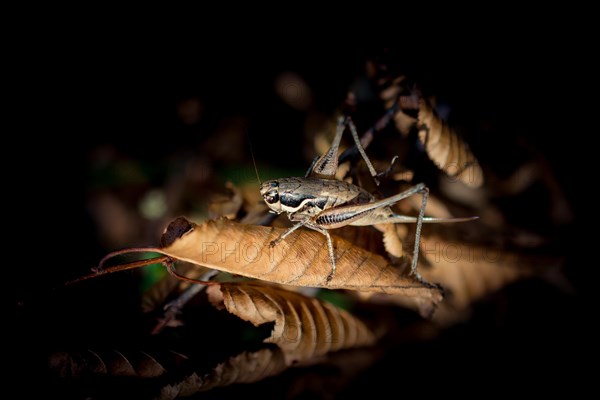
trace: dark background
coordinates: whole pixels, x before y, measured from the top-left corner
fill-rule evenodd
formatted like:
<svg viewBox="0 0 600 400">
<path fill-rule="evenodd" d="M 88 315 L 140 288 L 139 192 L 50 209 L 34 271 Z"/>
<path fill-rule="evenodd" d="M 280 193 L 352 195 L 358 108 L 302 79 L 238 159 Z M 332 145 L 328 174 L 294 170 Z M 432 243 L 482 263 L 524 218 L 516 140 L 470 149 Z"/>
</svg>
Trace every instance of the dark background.
<svg viewBox="0 0 600 400">
<path fill-rule="evenodd" d="M 364 72 L 365 60 L 385 54 L 425 88 L 446 100 L 462 115 L 493 121 L 495 129 L 487 137 L 471 133 L 475 145 L 497 165 L 512 156 L 510 145 L 518 137 L 526 137 L 545 157 L 575 211 L 584 197 L 573 177 L 578 175 L 582 134 L 573 128 L 573 91 L 582 59 L 554 40 L 531 38 L 474 41 L 450 37 L 425 45 L 404 41 L 383 51 L 384 46 L 359 44 L 346 40 L 265 45 L 259 41 L 213 46 L 197 43 L 175 46 L 136 40 L 113 41 L 89 40 L 83 45 L 64 43 L 51 49 L 43 46 L 29 65 L 34 86 L 24 78 L 19 103 L 25 112 L 17 135 L 23 142 L 7 173 L 12 188 L 7 193 L 25 207 L 9 234 L 26 248 L 8 268 L 12 306 L 9 329 L 19 345 L 18 370 L 31 380 L 45 375 L 45 355 L 54 351 L 93 345 L 132 344 L 135 340 L 138 293 L 132 293 L 133 278 L 125 273 L 64 291 L 60 283 L 85 273 L 108 251 L 99 241 L 97 229 L 89 211 L 91 156 L 98 147 L 109 144 L 132 159 L 161 163 L 178 152 L 202 143 L 194 131 L 182 126 L 175 113 L 176 105 L 185 98 L 199 96 L 205 100 L 203 131 L 208 132 L 221 121 L 236 114 L 246 116 L 256 158 L 278 166 L 303 169 L 308 164 L 302 153 L 304 115 L 284 105 L 273 90 L 273 78 L 285 70 L 299 73 L 313 90 L 317 110 L 332 114 L 342 102 L 351 83 Z M 506 389 L 516 383 L 550 387 L 566 384 L 566 379 L 592 347 L 588 271 L 594 263 L 576 261 L 577 226 L 560 227 L 558 252 L 566 255 L 564 271 L 575 290 L 569 294 L 541 280 L 520 282 L 505 291 L 501 300 L 510 312 L 500 320 L 495 319 L 497 302 L 479 305 L 472 320 L 453 328 L 432 342 L 397 348 L 344 390 L 363 395 L 395 388 L 399 377 L 415 385 L 450 378 L 455 391 L 475 380 Z M 559 65 L 568 57 L 572 68 L 567 71 Z M 529 218 L 528 210 L 518 210 L 523 219 Z M 153 234 L 158 242 L 159 230 Z"/>
</svg>

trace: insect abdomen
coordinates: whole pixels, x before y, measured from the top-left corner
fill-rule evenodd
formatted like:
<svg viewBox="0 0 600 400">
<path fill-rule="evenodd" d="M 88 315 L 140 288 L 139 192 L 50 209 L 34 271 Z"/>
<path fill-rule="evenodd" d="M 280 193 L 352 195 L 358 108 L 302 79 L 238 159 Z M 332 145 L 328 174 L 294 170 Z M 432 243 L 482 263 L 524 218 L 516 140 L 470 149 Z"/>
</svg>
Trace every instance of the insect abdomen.
<svg viewBox="0 0 600 400">
<path fill-rule="evenodd" d="M 347 211 L 349 212 L 328 213 L 316 217 L 315 222 L 320 226 L 327 229 L 334 229 L 340 226 L 340 224 L 345 225 L 349 219 L 353 219 L 360 218 L 361 216 L 369 211 L 360 212 L 358 213 L 354 211 Z"/>
</svg>

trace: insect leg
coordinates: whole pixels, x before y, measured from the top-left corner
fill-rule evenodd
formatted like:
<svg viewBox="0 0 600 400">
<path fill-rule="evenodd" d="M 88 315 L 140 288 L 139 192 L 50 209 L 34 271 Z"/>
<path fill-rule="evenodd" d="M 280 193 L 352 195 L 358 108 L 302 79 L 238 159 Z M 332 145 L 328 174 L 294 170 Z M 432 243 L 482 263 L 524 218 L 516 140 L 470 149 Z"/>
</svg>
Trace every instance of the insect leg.
<svg viewBox="0 0 600 400">
<path fill-rule="evenodd" d="M 422 199 L 421 208 L 418 215 L 417 222 L 414 247 L 411 268 L 411 274 L 415 276 L 418 280 L 423 281 L 422 277 L 420 275 L 417 270 L 418 257 L 419 253 L 421 231 L 424 217 L 425 210 L 429 193 L 429 189 L 423 185 L 419 188 L 418 192 L 422 194 Z"/>
<path fill-rule="evenodd" d="M 333 229 L 342 227 L 350 224 L 359 226 L 370 225 L 377 223 L 393 222 L 382 218 L 373 214 L 380 208 L 389 206 L 405 198 L 418 193 L 422 194 L 422 201 L 420 210 L 416 222 L 417 224 L 415 236 L 415 242 L 411 266 L 411 274 L 418 279 L 422 280 L 417 271 L 417 267 L 421 232 L 429 191 L 427 187 L 422 183 L 420 183 L 403 192 L 385 199 L 365 204 L 335 207 L 325 210 L 313 218 L 313 225 L 322 229 Z M 408 220 L 413 221 L 412 217 L 404 217 Z"/>
<path fill-rule="evenodd" d="M 377 177 L 378 175 L 373 166 L 370 160 L 366 154 L 360 142 L 360 138 L 358 136 L 357 130 L 351 118 L 347 116 L 346 123 L 349 127 L 357 148 L 366 163 L 369 170 L 377 186 L 379 185 L 379 181 Z"/>
<path fill-rule="evenodd" d="M 397 215 L 386 218 L 381 218 L 373 213 L 364 213 L 364 210 L 372 210 L 393 204 L 405 198 L 418 193 L 422 195 L 421 207 L 416 222 L 417 223 L 415 237 L 415 241 L 411 266 L 411 274 L 422 281 L 422 279 L 417 271 L 417 267 L 422 226 L 423 222 L 455 222 L 469 220 L 473 218 L 464 218 L 440 220 L 430 219 L 425 220 L 424 216 L 429 193 L 429 189 L 421 182 L 413 187 L 396 195 L 376 202 L 354 207 L 356 212 L 363 212 L 362 217 L 358 218 L 354 217 L 348 219 L 348 224 L 357 225 L 371 225 L 376 223 L 415 222 L 413 217 L 408 217 Z"/>
<path fill-rule="evenodd" d="M 338 158 L 337 156 L 342 135 L 346 126 L 345 117 L 339 117 L 336 133 L 329 150 L 318 159 L 313 165 L 311 175 L 315 175 L 327 178 L 334 178 L 338 165 Z"/>
<path fill-rule="evenodd" d="M 372 176 L 377 185 L 379 185 L 378 175 L 373 166 L 370 160 L 366 154 L 361 144 L 356 127 L 350 117 L 339 117 L 336 134 L 329 150 L 318 159 L 312 168 L 311 174 L 318 175 L 316 176 L 334 177 L 338 166 L 338 158 L 337 156 L 342 135 L 346 126 L 348 126 L 352 135 L 353 139 L 358 150 L 365 161 Z"/>
<path fill-rule="evenodd" d="M 388 125 L 392 118 L 399 109 L 399 102 L 395 101 L 393 106 L 389 108 L 381 118 L 370 128 L 362 135 L 361 140 L 361 144 L 364 150 L 372 141 L 374 137 L 374 134 L 384 129 Z M 338 162 L 341 163 L 345 162 L 348 158 L 356 156 L 357 148 L 355 146 L 345 150 L 338 158 Z"/>
<path fill-rule="evenodd" d="M 280 242 L 284 239 L 290 234 L 299 228 L 303 226 L 309 222 L 309 219 L 305 219 L 290 228 L 274 240 L 270 242 L 270 247 L 274 247 Z"/>
<path fill-rule="evenodd" d="M 396 161 L 399 158 L 396 154 L 392 159 L 389 166 L 386 170 L 381 172 L 377 174 L 377 177 L 387 177 L 392 170 L 393 167 Z"/>
<path fill-rule="evenodd" d="M 270 248 L 275 246 L 284 239 L 290 234 L 299 228 L 305 226 L 309 228 L 319 232 L 326 236 L 328 248 L 328 250 L 332 265 L 332 270 L 326 279 L 326 283 L 329 283 L 333 277 L 336 269 L 336 265 L 334 252 L 332 240 L 328 231 L 327 230 L 312 223 L 310 223 L 311 220 L 307 218 L 293 226 L 286 231 L 282 234 L 276 239 L 270 242 Z"/>
<path fill-rule="evenodd" d="M 325 229 L 316 225 L 310 224 L 305 225 L 309 228 L 319 232 L 326 236 L 328 248 L 329 255 L 331 260 L 332 268 L 331 272 L 326 279 L 326 283 L 329 283 L 332 279 L 335 273 L 336 269 L 336 262 L 335 257 L 332 240 L 329 232 Z"/>
<path fill-rule="evenodd" d="M 313 160 L 304 177 L 307 178 L 310 176 L 313 171 L 313 169 L 316 163 L 319 158 L 318 156 L 313 159 Z"/>
</svg>

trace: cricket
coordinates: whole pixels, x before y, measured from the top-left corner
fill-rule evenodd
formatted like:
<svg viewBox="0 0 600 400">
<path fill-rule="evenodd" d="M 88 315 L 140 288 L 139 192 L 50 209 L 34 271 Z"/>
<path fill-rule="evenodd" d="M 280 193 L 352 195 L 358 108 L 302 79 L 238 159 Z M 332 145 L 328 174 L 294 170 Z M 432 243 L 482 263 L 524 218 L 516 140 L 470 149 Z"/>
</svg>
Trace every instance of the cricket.
<svg viewBox="0 0 600 400">
<path fill-rule="evenodd" d="M 418 183 L 411 188 L 388 198 L 377 200 L 373 195 L 357 185 L 336 179 L 335 175 L 338 168 L 338 153 L 343 133 L 348 129 L 376 184 L 379 185 L 378 175 L 361 144 L 356 127 L 350 117 L 341 116 L 338 120 L 335 136 L 329 150 L 313 162 L 304 177 L 283 178 L 262 182 L 260 188 L 260 193 L 272 213 L 280 214 L 285 213 L 294 225 L 270 243 L 271 248 L 275 246 L 299 228 L 304 227 L 320 232 L 325 236 L 332 268 L 326 283 L 330 282 L 336 272 L 336 258 L 329 230 L 348 226 L 366 226 L 378 224 L 416 223 L 415 242 L 412 257 L 410 274 L 420 281 L 424 281 L 417 270 L 422 223 L 440 223 L 469 221 L 479 217 L 453 218 L 440 218 L 424 217 L 429 191 L 424 183 Z M 396 214 L 390 206 L 403 199 L 418 194 L 422 196 L 421 206 L 417 217 Z"/>
<path fill-rule="evenodd" d="M 335 251 L 329 230 L 348 226 L 367 226 L 379 224 L 416 223 L 415 240 L 409 274 L 421 282 L 427 284 L 417 271 L 422 223 L 462 222 L 479 218 L 477 217 L 451 218 L 437 218 L 425 216 L 429 190 L 424 183 L 419 183 L 408 189 L 388 198 L 380 199 L 359 186 L 336 178 L 339 161 L 338 154 L 342 136 L 348 127 L 357 149 L 365 162 L 375 183 L 379 186 L 378 174 L 367 156 L 359 138 L 356 127 L 350 117 L 339 117 L 335 135 L 329 150 L 314 161 L 304 177 L 288 177 L 261 182 L 256 168 L 256 172 L 260 187 L 260 193 L 271 213 L 278 214 L 286 213 L 293 225 L 269 244 L 271 248 L 276 246 L 293 232 L 304 226 L 325 235 L 331 266 L 331 271 L 324 282 L 328 285 L 336 273 L 336 262 Z M 214 282 L 197 280 L 178 274 L 175 269 L 175 262 L 167 255 L 110 267 L 104 267 L 108 259 L 124 254 L 150 252 L 161 253 L 161 248 L 143 247 L 116 251 L 106 255 L 92 273 L 65 283 L 68 285 L 109 273 L 136 268 L 151 264 L 161 263 L 167 267 L 167 271 L 178 279 L 211 286 Z M 417 193 L 422 196 L 418 217 L 396 214 L 391 207 L 396 203 Z M 188 221 L 184 227 L 175 228 L 178 234 L 181 229 L 188 230 L 190 226 Z"/>
</svg>

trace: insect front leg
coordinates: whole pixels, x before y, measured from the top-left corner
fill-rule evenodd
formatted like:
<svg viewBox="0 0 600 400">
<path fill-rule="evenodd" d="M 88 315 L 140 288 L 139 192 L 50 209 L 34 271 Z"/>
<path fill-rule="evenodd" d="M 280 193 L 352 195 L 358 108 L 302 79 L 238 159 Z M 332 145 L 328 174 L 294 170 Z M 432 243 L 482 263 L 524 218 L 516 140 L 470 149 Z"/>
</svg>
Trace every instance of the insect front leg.
<svg viewBox="0 0 600 400">
<path fill-rule="evenodd" d="M 290 234 L 299 228 L 306 225 L 310 222 L 310 218 L 315 214 L 316 210 L 315 208 L 309 205 L 305 205 L 297 211 L 288 213 L 288 217 L 291 222 L 299 222 L 290 228 L 276 239 L 270 242 L 270 247 L 274 247 L 283 240 Z"/>
<path fill-rule="evenodd" d="M 327 240 L 328 250 L 332 266 L 332 270 L 326 279 L 326 283 L 329 283 L 333 277 L 336 269 L 336 264 L 332 240 L 328 230 L 314 223 L 315 216 L 318 215 L 319 209 L 310 205 L 306 205 L 297 211 L 288 214 L 288 218 L 293 222 L 299 221 L 274 240 L 269 243 L 271 248 L 275 246 L 297 229 L 303 226 L 319 232 L 325 236 Z"/>
<path fill-rule="evenodd" d="M 301 227 L 305 225 L 310 221 L 307 217 L 306 219 L 298 223 L 287 230 L 277 238 L 274 240 L 270 242 L 270 247 L 273 248 L 274 247 L 283 240 L 289 235 L 296 230 Z"/>
</svg>

